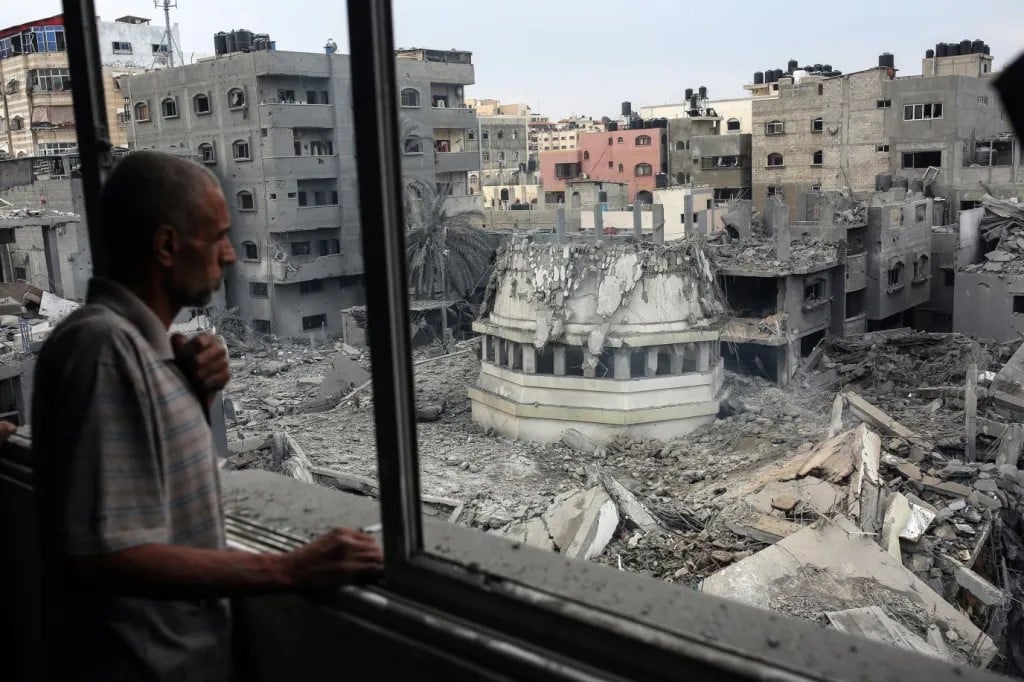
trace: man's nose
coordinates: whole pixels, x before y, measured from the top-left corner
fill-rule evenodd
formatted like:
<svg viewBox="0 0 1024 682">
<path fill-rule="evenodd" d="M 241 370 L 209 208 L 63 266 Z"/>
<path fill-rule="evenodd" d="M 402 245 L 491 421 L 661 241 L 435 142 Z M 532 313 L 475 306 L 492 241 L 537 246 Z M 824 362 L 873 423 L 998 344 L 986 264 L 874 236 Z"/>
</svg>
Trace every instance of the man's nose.
<svg viewBox="0 0 1024 682">
<path fill-rule="evenodd" d="M 229 242 L 221 251 L 220 265 L 224 266 L 231 265 L 237 261 L 237 255 L 232 245 Z"/>
</svg>

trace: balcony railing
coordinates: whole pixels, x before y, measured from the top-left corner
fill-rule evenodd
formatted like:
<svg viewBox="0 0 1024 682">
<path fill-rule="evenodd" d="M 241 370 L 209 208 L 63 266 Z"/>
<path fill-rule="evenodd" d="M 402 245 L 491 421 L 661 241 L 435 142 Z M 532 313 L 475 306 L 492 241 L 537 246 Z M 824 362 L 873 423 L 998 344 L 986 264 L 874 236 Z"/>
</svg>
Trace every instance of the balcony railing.
<svg viewBox="0 0 1024 682">
<path fill-rule="evenodd" d="M 293 104 L 279 103 L 260 103 L 260 116 L 262 121 L 267 121 L 276 126 L 298 128 L 335 128 L 335 113 L 333 105 L 308 104 L 297 103 Z"/>
</svg>

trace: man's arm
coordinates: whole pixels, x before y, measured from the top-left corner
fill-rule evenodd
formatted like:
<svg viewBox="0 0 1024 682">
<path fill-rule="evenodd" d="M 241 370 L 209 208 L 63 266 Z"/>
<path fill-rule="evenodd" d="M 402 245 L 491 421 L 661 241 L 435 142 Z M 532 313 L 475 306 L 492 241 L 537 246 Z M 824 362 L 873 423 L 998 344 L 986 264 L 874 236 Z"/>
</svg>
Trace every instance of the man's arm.
<svg viewBox="0 0 1024 682">
<path fill-rule="evenodd" d="M 69 576 L 79 589 L 122 596 L 168 599 L 222 598 L 316 587 L 332 587 L 369 580 L 379 575 L 383 567 L 381 550 L 372 536 L 351 529 L 337 528 L 288 554 L 278 555 L 203 549 L 163 544 L 143 544 L 106 555 L 68 558 L 65 567 Z"/>
</svg>

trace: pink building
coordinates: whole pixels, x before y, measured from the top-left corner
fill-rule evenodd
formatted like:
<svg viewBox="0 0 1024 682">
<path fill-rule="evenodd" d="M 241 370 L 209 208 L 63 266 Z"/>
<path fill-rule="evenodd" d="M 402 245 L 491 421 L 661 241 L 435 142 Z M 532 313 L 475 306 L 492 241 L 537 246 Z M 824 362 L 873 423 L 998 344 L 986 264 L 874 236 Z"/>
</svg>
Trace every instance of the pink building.
<svg viewBox="0 0 1024 682">
<path fill-rule="evenodd" d="M 544 152 L 540 153 L 540 166 L 543 189 L 546 203 L 571 201 L 571 196 L 567 198 L 568 181 L 585 178 L 591 180 L 626 183 L 629 188 L 629 201 L 651 202 L 656 185 L 656 176 L 662 169 L 662 129 L 657 128 L 584 133 L 579 136 L 579 149 Z"/>
</svg>

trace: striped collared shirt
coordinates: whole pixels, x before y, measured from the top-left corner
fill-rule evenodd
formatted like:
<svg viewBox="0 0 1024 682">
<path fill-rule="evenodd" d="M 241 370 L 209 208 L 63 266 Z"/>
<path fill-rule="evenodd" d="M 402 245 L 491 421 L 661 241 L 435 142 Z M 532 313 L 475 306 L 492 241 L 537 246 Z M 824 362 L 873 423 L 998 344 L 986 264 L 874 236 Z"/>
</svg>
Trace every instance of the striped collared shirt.
<svg viewBox="0 0 1024 682">
<path fill-rule="evenodd" d="M 36 366 L 33 411 L 33 434 L 40 475 L 37 482 L 47 562 L 52 569 L 62 558 L 108 554 L 144 544 L 170 544 L 213 549 L 224 548 L 225 540 L 214 440 L 202 406 L 174 361 L 166 329 L 150 308 L 129 290 L 111 281 L 95 278 L 90 282 L 88 303 L 64 320 L 45 343 Z M 50 615 L 57 617 L 55 635 L 78 673 L 96 674 L 97 679 L 154 680 L 223 680 L 228 676 L 230 619 L 225 601 L 162 601 L 81 594 L 63 589 Z"/>
</svg>

